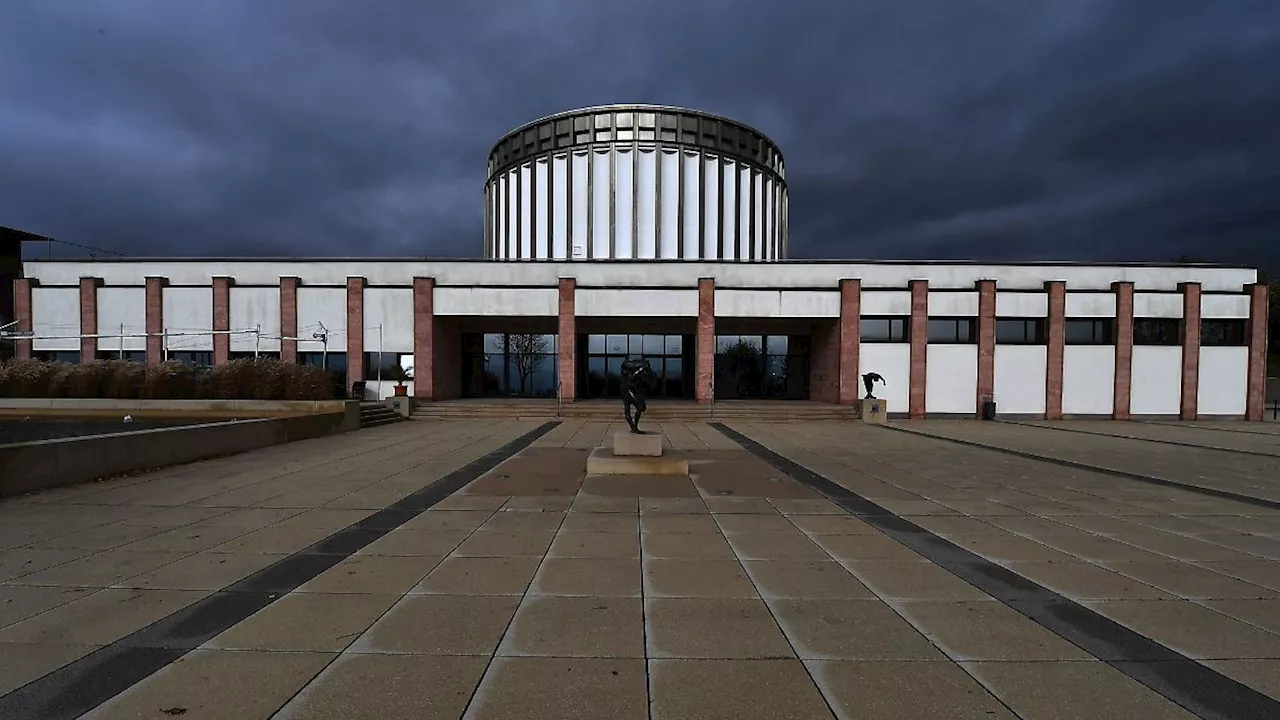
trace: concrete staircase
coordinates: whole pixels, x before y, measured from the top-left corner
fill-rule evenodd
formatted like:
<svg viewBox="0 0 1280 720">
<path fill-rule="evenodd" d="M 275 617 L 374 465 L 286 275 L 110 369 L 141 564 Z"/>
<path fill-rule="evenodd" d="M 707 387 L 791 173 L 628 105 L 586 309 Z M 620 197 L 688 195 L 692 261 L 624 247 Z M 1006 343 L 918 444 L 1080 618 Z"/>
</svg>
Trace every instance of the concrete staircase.
<svg viewBox="0 0 1280 720">
<path fill-rule="evenodd" d="M 712 420 L 752 420 L 774 422 L 853 420 L 858 418 L 858 408 L 804 401 L 720 401 L 712 407 L 689 401 L 650 400 L 643 421 L 676 422 L 704 422 Z M 440 401 L 419 404 L 413 415 L 415 419 L 581 419 L 606 422 L 623 421 L 623 408 L 620 400 L 589 400 L 562 404 L 558 412 L 555 400 L 521 399 L 490 399 L 484 398 Z"/>
<path fill-rule="evenodd" d="M 398 413 L 378 403 L 362 403 L 360 409 L 360 428 L 367 428 L 403 421 L 405 419 Z"/>
</svg>

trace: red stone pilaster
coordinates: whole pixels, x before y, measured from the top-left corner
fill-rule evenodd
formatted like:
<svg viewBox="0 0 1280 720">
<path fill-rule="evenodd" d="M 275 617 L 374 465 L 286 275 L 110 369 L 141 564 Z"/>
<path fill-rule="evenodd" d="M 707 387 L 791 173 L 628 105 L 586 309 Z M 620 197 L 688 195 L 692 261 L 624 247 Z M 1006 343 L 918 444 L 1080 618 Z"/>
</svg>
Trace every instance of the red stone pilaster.
<svg viewBox="0 0 1280 720">
<path fill-rule="evenodd" d="M 1065 301 L 1066 286 L 1064 281 L 1047 281 L 1045 285 L 1048 301 L 1047 327 L 1045 417 L 1050 420 L 1058 420 L 1062 418 L 1062 398 L 1065 348 L 1065 322 L 1066 318 Z"/>
<path fill-rule="evenodd" d="M 576 278 L 559 278 L 558 326 L 558 379 L 560 386 L 561 399 L 565 402 L 574 402 L 576 394 Z"/>
<path fill-rule="evenodd" d="M 1179 290 L 1183 293 L 1182 346 L 1182 372 L 1180 418 L 1186 420 L 1193 420 L 1197 418 L 1198 408 L 1199 364 L 1201 337 L 1201 287 L 1199 283 L 1179 283 Z"/>
<path fill-rule="evenodd" d="M 348 390 L 352 383 L 364 380 L 364 313 L 363 308 L 366 279 L 363 277 L 349 276 L 346 283 L 347 325 L 346 330 L 347 376 Z"/>
<path fill-rule="evenodd" d="M 927 331 L 928 309 L 928 280 L 912 280 L 909 284 L 911 295 L 911 306 L 909 392 L 909 418 L 918 419 L 925 417 L 927 381 Z"/>
<path fill-rule="evenodd" d="M 294 276 L 283 276 L 279 278 L 280 292 L 279 302 L 280 306 L 281 362 L 293 364 L 297 362 L 297 340 L 298 330 L 297 295 L 300 282 L 299 278 Z"/>
<path fill-rule="evenodd" d="M 1133 341 L 1134 323 L 1134 287 L 1132 282 L 1117 282 L 1112 284 L 1116 302 L 1114 393 L 1113 398 L 1113 420 L 1126 420 L 1130 419 Z"/>
<path fill-rule="evenodd" d="M 164 358 L 164 331 L 163 298 L 164 288 L 168 282 L 167 277 L 149 276 L 145 278 L 145 319 L 147 336 L 146 341 L 147 365 L 156 365 L 162 362 Z"/>
<path fill-rule="evenodd" d="M 226 276 L 216 276 L 212 278 L 213 294 L 212 300 L 213 316 L 212 320 L 213 338 L 213 364 L 218 365 L 228 362 L 230 353 L 229 333 L 230 325 L 230 313 L 229 309 L 230 289 L 234 279 Z"/>
<path fill-rule="evenodd" d="M 435 351 L 434 334 L 435 325 L 434 306 L 434 293 L 435 279 L 431 277 L 415 277 L 413 281 L 414 343 L 414 396 L 421 401 L 433 401 L 435 397 L 435 370 L 434 355 Z"/>
<path fill-rule="evenodd" d="M 859 397 L 860 313 L 860 279 L 840 279 L 840 325 L 838 335 L 839 341 L 838 403 L 842 405 L 851 405 L 856 403 Z"/>
<path fill-rule="evenodd" d="M 995 361 L 996 280 L 984 279 L 976 282 L 978 295 L 977 340 L 977 381 L 976 388 L 977 398 L 975 406 L 980 411 L 983 405 L 983 401 L 994 395 Z"/>
<path fill-rule="evenodd" d="M 713 399 L 714 362 L 715 354 L 715 311 L 714 306 L 715 278 L 700 278 L 698 282 L 698 318 L 696 340 L 695 375 L 695 397 L 698 403 L 710 403 Z"/>
<path fill-rule="evenodd" d="M 1249 350 L 1246 419 L 1252 421 L 1261 421 L 1264 415 L 1268 342 L 1269 303 L 1268 298 L 1268 285 L 1261 283 L 1245 286 L 1250 298 L 1250 316 L 1248 324 L 1247 339 Z"/>
<path fill-rule="evenodd" d="M 80 350 L 81 362 L 90 362 L 96 359 L 99 341 L 96 336 L 99 332 L 98 321 L 98 309 L 97 290 L 102 284 L 102 279 L 94 277 L 82 277 L 79 282 L 80 332 L 82 336 L 80 344 Z"/>
<path fill-rule="evenodd" d="M 33 307 L 32 302 L 33 288 L 39 285 L 38 280 L 30 278 L 18 278 L 14 282 L 16 332 L 33 332 Z M 15 340 L 15 359 L 24 360 L 32 358 L 33 341 L 29 339 Z"/>
</svg>

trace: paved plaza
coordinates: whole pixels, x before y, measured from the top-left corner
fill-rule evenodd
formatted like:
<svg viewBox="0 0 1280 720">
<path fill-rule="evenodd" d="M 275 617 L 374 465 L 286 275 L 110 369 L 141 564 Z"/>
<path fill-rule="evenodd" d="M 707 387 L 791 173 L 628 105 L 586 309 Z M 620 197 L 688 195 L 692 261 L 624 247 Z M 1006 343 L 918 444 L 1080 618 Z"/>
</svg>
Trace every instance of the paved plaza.
<svg viewBox="0 0 1280 720">
<path fill-rule="evenodd" d="M 1127 718 L 1280 718 L 1280 425 L 1239 423 L 898 421 L 886 429 L 854 423 L 651 423 L 671 455 L 689 459 L 691 476 L 584 477 L 587 454 L 625 426 L 595 421 L 411 421 L 0 502 L 0 718 L 513 718 Z"/>
</svg>

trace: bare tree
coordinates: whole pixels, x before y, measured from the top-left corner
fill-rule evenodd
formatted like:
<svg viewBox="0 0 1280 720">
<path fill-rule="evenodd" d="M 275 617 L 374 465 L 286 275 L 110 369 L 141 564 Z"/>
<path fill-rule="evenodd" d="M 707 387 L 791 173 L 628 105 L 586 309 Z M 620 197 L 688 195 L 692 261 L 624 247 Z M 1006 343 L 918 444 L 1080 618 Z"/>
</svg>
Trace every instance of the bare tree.
<svg viewBox="0 0 1280 720">
<path fill-rule="evenodd" d="M 508 335 L 508 346 L 507 351 L 510 362 L 514 365 L 520 379 L 520 394 L 525 394 L 531 377 L 546 359 L 550 349 L 550 343 L 547 335 L 533 334 L 513 334 Z"/>
</svg>

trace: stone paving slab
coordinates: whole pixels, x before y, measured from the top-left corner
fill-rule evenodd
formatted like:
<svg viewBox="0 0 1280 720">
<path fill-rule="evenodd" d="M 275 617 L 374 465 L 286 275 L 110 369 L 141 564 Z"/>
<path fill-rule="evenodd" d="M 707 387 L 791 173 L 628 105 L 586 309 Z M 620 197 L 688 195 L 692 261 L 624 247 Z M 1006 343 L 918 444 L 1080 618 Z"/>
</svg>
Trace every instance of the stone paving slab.
<svg viewBox="0 0 1280 720">
<path fill-rule="evenodd" d="M 1021 605 L 986 593 L 954 572 L 764 461 L 707 423 L 661 423 L 665 446 L 695 458 L 693 475 L 675 483 L 585 476 L 585 456 L 619 424 L 562 422 L 504 464 L 355 551 L 326 540 L 330 561 L 313 576 L 91 712 L 94 717 L 354 718 L 481 718 L 1184 717 L 1195 716 L 1124 671 L 1123 663 L 1101 660 L 1024 613 Z M 1263 694 L 1280 699 L 1279 515 L 1244 503 L 852 423 L 730 424 L 737 431 L 1001 570 L 1068 598 Z M 0 655 L 22 659 L 0 671 L 0 692 L 9 692 L 237 581 L 354 524 L 460 468 L 539 425 L 491 421 L 396 425 L 201 463 L 132 481 L 1 502 L 0 559 Z M 1166 472 L 1168 461 L 1129 450 L 1115 453 L 1139 471 Z M 1226 462 L 1214 480 L 1224 487 L 1253 488 L 1254 477 Z M 1004 437 L 1003 424 L 971 424 Z"/>
</svg>

